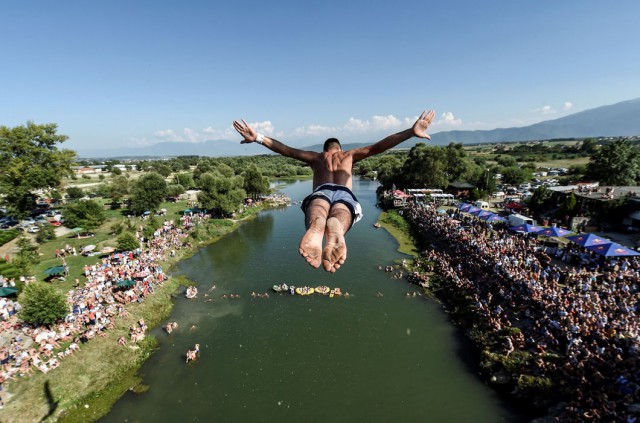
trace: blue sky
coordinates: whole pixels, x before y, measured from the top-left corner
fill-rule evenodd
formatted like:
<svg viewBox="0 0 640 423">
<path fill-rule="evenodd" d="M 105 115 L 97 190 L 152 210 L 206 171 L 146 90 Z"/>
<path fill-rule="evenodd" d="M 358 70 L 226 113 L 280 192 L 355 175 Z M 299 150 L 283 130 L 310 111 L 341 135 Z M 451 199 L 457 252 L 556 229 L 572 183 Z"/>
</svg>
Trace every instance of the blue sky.
<svg viewBox="0 0 640 423">
<path fill-rule="evenodd" d="M 0 67 L 0 125 L 15 126 L 30 120 L 40 123 L 55 122 L 70 139 L 63 146 L 75 149 L 113 148 L 146 145 L 164 141 L 199 142 L 209 139 L 240 139 L 231 129 L 232 119 L 244 118 L 262 131 L 294 146 L 306 146 L 334 136 L 348 142 L 370 142 L 409 126 L 423 109 L 435 108 L 438 118 L 431 131 L 521 126 L 640 96 L 640 32 L 637 28 L 640 2 L 634 0 L 607 2 L 586 0 L 420 1 L 182 1 L 0 1 L 2 63 Z"/>
</svg>

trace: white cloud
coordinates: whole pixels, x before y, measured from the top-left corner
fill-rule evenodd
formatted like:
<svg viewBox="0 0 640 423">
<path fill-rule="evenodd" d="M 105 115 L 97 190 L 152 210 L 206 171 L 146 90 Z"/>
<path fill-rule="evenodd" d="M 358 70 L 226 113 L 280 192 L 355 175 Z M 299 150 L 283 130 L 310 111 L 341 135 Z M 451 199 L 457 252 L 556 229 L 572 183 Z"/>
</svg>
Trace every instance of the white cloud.
<svg viewBox="0 0 640 423">
<path fill-rule="evenodd" d="M 210 126 L 199 131 L 189 128 L 184 128 L 181 132 L 177 132 L 172 129 L 159 130 L 154 133 L 155 137 L 163 141 L 176 142 L 198 143 L 211 140 L 232 140 L 238 137 L 237 133 L 231 126 L 220 131 Z M 251 124 L 258 131 L 270 135 L 274 133 L 272 124 L 268 121 Z"/>
<path fill-rule="evenodd" d="M 291 134 L 298 137 L 311 136 L 324 136 L 329 135 L 336 136 L 341 133 L 360 134 L 369 132 L 386 131 L 394 131 L 402 128 L 407 127 L 408 118 L 400 119 L 392 115 L 382 116 L 375 115 L 366 120 L 359 119 L 354 117 L 350 117 L 347 122 L 340 126 L 328 126 L 317 124 L 309 124 L 311 125 L 296 128 Z"/>
<path fill-rule="evenodd" d="M 369 131 L 371 127 L 371 123 L 367 120 L 363 120 L 352 117 L 350 117 L 346 124 L 343 125 L 343 129 L 349 132 L 356 133 L 361 133 Z"/>
<path fill-rule="evenodd" d="M 176 134 L 172 129 L 167 129 L 165 130 L 160 130 L 155 132 L 154 135 L 164 141 L 180 142 L 185 140 L 184 139 Z"/>
<path fill-rule="evenodd" d="M 250 124 L 256 131 L 262 133 L 266 135 L 273 135 L 274 133 L 274 127 L 271 121 L 262 121 L 264 122 L 260 122 L 250 123 Z"/>
<path fill-rule="evenodd" d="M 449 126 L 453 126 L 457 127 L 462 125 L 462 119 L 460 118 L 455 118 L 455 117 L 452 112 L 444 112 L 446 113 L 442 113 L 441 118 L 435 122 L 435 124 L 440 125 Z"/>
<path fill-rule="evenodd" d="M 542 115 L 555 114 L 556 112 L 556 110 L 554 109 L 549 105 L 545 105 L 545 106 L 538 108 L 532 110 L 532 112 L 537 113 L 544 114 Z"/>
<path fill-rule="evenodd" d="M 566 111 L 570 110 L 573 106 L 573 103 L 568 101 L 565 101 L 563 107 L 565 111 Z"/>
<path fill-rule="evenodd" d="M 394 130 L 399 128 L 402 126 L 402 122 L 399 119 L 392 115 L 386 116 L 373 116 L 372 121 L 373 119 L 373 125 L 374 129 L 389 130 Z"/>
<path fill-rule="evenodd" d="M 195 130 L 188 128 L 184 128 L 183 132 L 187 141 L 192 143 L 199 142 L 200 140 L 200 136 Z"/>
<path fill-rule="evenodd" d="M 223 130 L 217 130 L 210 126 L 202 130 L 203 134 L 202 136 L 203 140 L 225 140 L 234 139 L 233 137 L 238 133 L 231 128 L 227 128 Z"/>
</svg>

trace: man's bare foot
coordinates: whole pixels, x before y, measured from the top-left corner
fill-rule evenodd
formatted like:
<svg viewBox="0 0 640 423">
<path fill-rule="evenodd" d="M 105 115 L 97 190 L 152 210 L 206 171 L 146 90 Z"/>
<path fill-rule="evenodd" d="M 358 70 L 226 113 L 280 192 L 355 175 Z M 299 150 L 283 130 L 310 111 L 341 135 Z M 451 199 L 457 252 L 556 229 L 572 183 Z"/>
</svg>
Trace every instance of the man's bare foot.
<svg viewBox="0 0 640 423">
<path fill-rule="evenodd" d="M 344 231 L 340 222 L 336 217 L 330 217 L 326 222 L 326 228 L 325 233 L 326 241 L 326 245 L 323 252 L 323 266 L 326 271 L 333 273 L 346 261 L 347 249 L 344 236 Z"/>
<path fill-rule="evenodd" d="M 326 219 L 322 217 L 318 217 L 312 221 L 310 226 L 300 242 L 299 248 L 299 252 L 312 267 L 317 268 L 321 265 L 322 241 L 325 230 Z"/>
</svg>

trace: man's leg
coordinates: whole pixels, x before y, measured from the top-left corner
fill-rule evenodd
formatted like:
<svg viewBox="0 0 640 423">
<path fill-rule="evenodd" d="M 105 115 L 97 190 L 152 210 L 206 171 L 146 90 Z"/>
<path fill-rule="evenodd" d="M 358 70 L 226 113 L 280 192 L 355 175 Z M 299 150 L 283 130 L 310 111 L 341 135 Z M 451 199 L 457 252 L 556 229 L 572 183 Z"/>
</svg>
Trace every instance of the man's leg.
<svg viewBox="0 0 640 423">
<path fill-rule="evenodd" d="M 305 226 L 307 230 L 300 243 L 299 248 L 299 252 L 312 267 L 317 268 L 320 266 L 322 258 L 322 240 L 325 232 L 325 228 L 329 211 L 329 203 L 324 198 L 314 198 L 308 205 L 305 212 Z"/>
<path fill-rule="evenodd" d="M 328 219 L 326 221 L 325 238 L 326 236 L 326 245 L 323 252 L 322 259 L 323 266 L 325 270 L 333 273 L 345 262 L 347 254 L 347 249 L 344 236 L 350 228 L 352 223 L 352 215 L 350 210 L 344 203 L 336 203 L 331 206 Z"/>
</svg>

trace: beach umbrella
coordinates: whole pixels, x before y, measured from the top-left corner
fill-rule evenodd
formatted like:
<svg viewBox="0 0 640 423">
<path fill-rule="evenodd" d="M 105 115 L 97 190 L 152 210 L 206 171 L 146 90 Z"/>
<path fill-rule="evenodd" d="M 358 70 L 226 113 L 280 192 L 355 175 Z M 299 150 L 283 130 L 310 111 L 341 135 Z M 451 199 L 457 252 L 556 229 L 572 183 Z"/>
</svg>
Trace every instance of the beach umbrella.
<svg viewBox="0 0 640 423">
<path fill-rule="evenodd" d="M 105 247 L 101 250 L 101 253 L 106 254 L 108 254 L 114 252 L 116 250 L 115 247 L 109 246 Z"/>
<path fill-rule="evenodd" d="M 489 222 L 502 222 L 507 221 L 507 219 L 503 217 L 496 214 L 494 214 L 492 215 L 487 217 L 485 220 Z"/>
<path fill-rule="evenodd" d="M 135 285 L 136 283 L 136 282 L 130 279 L 126 280 L 117 281 L 115 286 L 122 287 L 130 287 Z"/>
<path fill-rule="evenodd" d="M 472 206 L 466 210 L 466 212 L 472 214 L 475 212 L 480 212 L 478 211 L 482 210 L 474 206 Z"/>
<path fill-rule="evenodd" d="M 63 274 L 65 270 L 64 266 L 54 266 L 48 268 L 44 271 L 45 275 L 50 276 Z"/>
<path fill-rule="evenodd" d="M 539 235 L 550 237 L 552 236 L 557 237 L 561 237 L 569 234 L 572 233 L 571 231 L 564 229 L 556 227 L 549 227 L 537 232 L 536 234 Z"/>
<path fill-rule="evenodd" d="M 459 209 L 463 212 L 467 212 L 470 208 L 474 207 L 470 204 L 465 204 Z"/>
<path fill-rule="evenodd" d="M 488 214 L 479 215 L 478 217 L 483 220 L 485 220 L 488 222 L 500 222 L 506 220 L 508 220 L 501 216 L 494 213 L 488 212 Z"/>
<path fill-rule="evenodd" d="M 477 210 L 473 210 L 473 211 L 469 213 L 476 216 L 478 216 L 483 212 L 485 211 L 483 210 L 478 208 Z"/>
<path fill-rule="evenodd" d="M 463 203 L 458 204 L 457 207 L 459 209 L 461 209 L 466 206 L 471 206 L 468 204 L 463 202 Z"/>
<path fill-rule="evenodd" d="M 4 287 L 0 288 L 0 297 L 4 297 L 15 294 L 18 292 L 17 288 L 11 287 Z"/>
<path fill-rule="evenodd" d="M 80 227 L 76 227 L 76 228 L 71 229 L 71 232 L 75 232 L 74 233 L 83 231 L 84 229 Z"/>
<path fill-rule="evenodd" d="M 527 224 L 523 224 L 521 225 L 513 226 L 509 228 L 509 230 L 517 232 L 521 232 L 532 233 L 540 231 L 542 228 L 538 226 Z"/>
<path fill-rule="evenodd" d="M 589 250 L 596 252 L 596 253 L 607 257 L 624 256 L 639 256 L 640 253 L 616 243 L 610 243 L 608 244 L 594 245 L 585 247 Z"/>
<path fill-rule="evenodd" d="M 91 245 L 84 246 L 82 250 L 86 252 L 89 252 L 95 250 L 96 246 L 91 244 Z"/>
<path fill-rule="evenodd" d="M 163 208 L 159 211 L 166 213 L 167 211 L 167 209 L 165 208 Z"/>
<path fill-rule="evenodd" d="M 600 245 L 612 243 L 612 241 L 606 238 L 601 237 L 593 234 L 578 234 L 580 235 L 567 236 L 566 238 L 573 242 L 582 246 L 586 247 L 594 245 Z"/>
<path fill-rule="evenodd" d="M 484 210 L 477 214 L 477 215 L 480 219 L 484 219 L 489 216 L 495 214 L 486 210 Z"/>
</svg>

